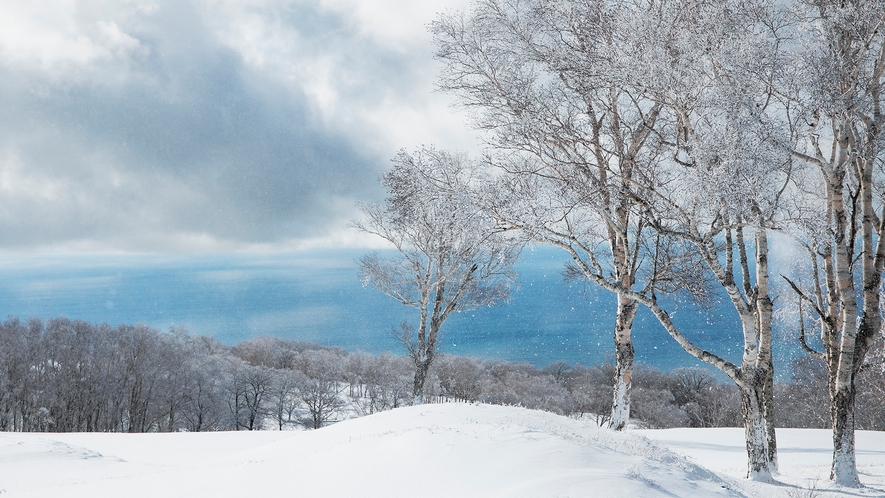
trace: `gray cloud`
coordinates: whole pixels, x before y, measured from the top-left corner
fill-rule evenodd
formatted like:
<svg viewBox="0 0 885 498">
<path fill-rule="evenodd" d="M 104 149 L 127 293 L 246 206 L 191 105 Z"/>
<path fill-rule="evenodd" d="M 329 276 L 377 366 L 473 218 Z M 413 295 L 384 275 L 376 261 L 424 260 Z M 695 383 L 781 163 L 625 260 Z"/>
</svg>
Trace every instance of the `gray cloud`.
<svg viewBox="0 0 885 498">
<path fill-rule="evenodd" d="M 0 248 L 8 250 L 54 249 L 148 251 L 246 250 L 253 248 L 288 248 L 306 239 L 326 237 L 341 229 L 354 212 L 355 200 L 380 197 L 376 178 L 395 148 L 418 143 L 394 143 L 408 137 L 409 121 L 396 119 L 397 112 L 427 113 L 422 94 L 433 74 L 430 53 L 384 42 L 356 30 L 354 22 L 340 10 L 270 1 L 245 5 L 173 1 L 158 4 L 81 2 L 75 11 L 59 13 L 55 23 L 33 25 L 33 33 L 0 35 L 0 234 Z M 378 124 L 389 117 L 391 129 L 408 131 L 387 133 Z M 13 12 L 28 21 L 34 17 Z"/>
</svg>

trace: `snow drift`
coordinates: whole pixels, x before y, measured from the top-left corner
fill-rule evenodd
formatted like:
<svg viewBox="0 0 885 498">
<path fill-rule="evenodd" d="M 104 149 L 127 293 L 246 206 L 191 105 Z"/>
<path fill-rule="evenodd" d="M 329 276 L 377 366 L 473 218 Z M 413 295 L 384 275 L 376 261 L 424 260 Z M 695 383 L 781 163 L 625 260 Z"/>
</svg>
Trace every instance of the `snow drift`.
<svg viewBox="0 0 885 498">
<path fill-rule="evenodd" d="M 771 486 L 744 482 L 733 472 L 713 472 L 667 447 L 687 441 L 679 450 L 706 450 L 704 465 L 720 463 L 727 470 L 747 454 L 740 445 L 716 443 L 740 435 L 737 429 L 719 429 L 715 432 L 683 432 L 649 431 L 617 433 L 583 422 L 543 412 L 511 407 L 451 403 L 403 408 L 343 422 L 317 431 L 136 434 L 42 434 L 0 433 L 0 486 L 2 497 L 101 497 L 105 496 L 154 497 L 290 496 L 477 497 L 705 496 L 745 496 L 750 487 Z M 878 439 L 877 462 L 885 462 L 885 438 Z M 874 496 L 883 491 L 869 488 L 860 494 Z M 657 443 L 641 435 L 655 433 L 662 441 Z M 781 486 L 782 497 L 798 487 Z M 829 456 L 825 451 L 819 456 L 826 462 Z M 756 488 L 766 496 L 777 495 Z"/>
</svg>

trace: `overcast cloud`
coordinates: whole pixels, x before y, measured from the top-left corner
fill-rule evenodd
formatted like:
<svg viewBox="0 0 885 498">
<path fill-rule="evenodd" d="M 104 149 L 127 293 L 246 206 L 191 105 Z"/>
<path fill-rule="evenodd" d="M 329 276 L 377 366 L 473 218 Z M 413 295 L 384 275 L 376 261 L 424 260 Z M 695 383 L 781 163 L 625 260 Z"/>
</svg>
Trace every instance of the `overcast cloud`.
<svg viewBox="0 0 885 498">
<path fill-rule="evenodd" d="M 420 2 L 392 0 L 116 1 L 42 1 L 33 3 L 0 1 L 0 228 L 0 250 L 17 252 L 48 251 L 180 252 L 289 250 L 308 246 L 362 243 L 345 225 L 355 215 L 355 202 L 383 196 L 376 179 L 397 149 L 431 143 L 444 147 L 474 148 L 474 137 L 443 95 L 432 93 L 436 69 L 426 25 L 440 10 L 463 7 L 463 0 Z"/>
</svg>

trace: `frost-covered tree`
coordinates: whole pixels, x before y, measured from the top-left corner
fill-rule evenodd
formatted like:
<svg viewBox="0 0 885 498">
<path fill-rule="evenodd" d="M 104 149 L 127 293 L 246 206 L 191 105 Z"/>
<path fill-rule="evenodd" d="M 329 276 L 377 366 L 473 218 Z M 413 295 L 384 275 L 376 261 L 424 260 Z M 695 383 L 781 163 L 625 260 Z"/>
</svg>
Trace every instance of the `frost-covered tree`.
<svg viewBox="0 0 885 498">
<path fill-rule="evenodd" d="M 448 399 L 465 402 L 474 402 L 478 400 L 482 391 L 481 382 L 483 371 L 482 361 L 475 358 L 447 355 L 440 358 L 434 368 L 437 377 L 439 381 L 440 395 Z"/>
<path fill-rule="evenodd" d="M 380 178 L 389 194 L 385 204 L 363 204 L 364 218 L 353 223 L 358 230 L 381 237 L 393 246 L 399 254 L 390 258 L 372 252 L 359 259 L 360 277 L 364 285 L 371 285 L 405 305 L 415 308 L 420 315 L 417 324 L 404 323 L 398 333 L 415 366 L 413 393 L 415 403 L 421 400 L 428 371 L 438 350 L 438 338 L 442 325 L 451 314 L 507 302 L 515 279 L 513 265 L 518 255 L 518 247 L 500 233 L 489 214 L 478 209 L 472 194 L 478 183 L 477 170 L 465 155 L 422 147 L 413 153 L 402 151 L 393 160 L 394 167 Z"/>
<path fill-rule="evenodd" d="M 180 416 L 185 422 L 185 428 L 189 431 L 196 432 L 234 427 L 225 424 L 227 408 L 225 401 L 225 362 L 226 348 L 215 339 L 203 336 L 191 338 L 186 344 L 188 372 L 183 403 L 180 408 Z"/>
<path fill-rule="evenodd" d="M 31 320 L 26 324 L 15 318 L 11 318 L 0 325 L 0 430 L 25 431 L 34 430 L 34 425 L 42 425 L 46 431 L 46 425 L 34 420 L 40 418 L 39 410 L 44 407 L 35 404 L 36 399 L 41 401 L 40 390 L 45 381 L 43 377 L 45 366 L 41 364 L 42 352 L 40 337 L 44 324 L 38 320 Z"/>
<path fill-rule="evenodd" d="M 827 366 L 834 448 L 831 477 L 838 485 L 859 486 L 854 450 L 855 411 L 858 376 L 882 326 L 880 278 L 885 267 L 885 207 L 883 200 L 883 128 L 885 124 L 882 90 L 885 73 L 885 3 L 859 0 L 798 0 L 793 8 L 795 28 L 788 53 L 790 58 L 777 80 L 772 81 L 781 105 L 775 112 L 762 114 L 759 120 L 787 122 L 793 139 L 784 145 L 796 159 L 810 168 L 805 195 L 817 204 L 808 206 L 796 224 L 796 233 L 809 253 L 810 281 L 791 281 L 792 286 L 815 317 L 823 349 L 810 351 Z"/>
<path fill-rule="evenodd" d="M 279 430 L 283 430 L 285 424 L 293 422 L 292 418 L 300 405 L 298 395 L 299 374 L 291 370 L 276 370 L 269 390 L 270 394 L 270 403 L 273 415 Z"/>
<path fill-rule="evenodd" d="M 623 289 L 644 293 L 651 290 L 639 276 L 647 251 L 642 242 L 644 222 L 635 212 L 630 199 L 634 177 L 653 178 L 662 146 L 652 128 L 663 106 L 618 83 L 611 57 L 614 32 L 618 30 L 618 2 L 597 2 L 484 0 L 473 3 L 471 12 L 442 15 L 431 27 L 438 47 L 437 56 L 444 64 L 439 87 L 455 94 L 462 106 L 472 111 L 473 125 L 487 132 L 485 137 L 492 150 L 491 161 L 506 173 L 489 202 L 502 227 L 519 230 L 534 241 L 561 247 L 574 259 L 600 261 Z M 622 430 L 630 417 L 630 390 L 634 356 L 632 325 L 639 303 L 616 289 L 617 305 L 613 332 L 616 364 L 610 425 Z"/>
<path fill-rule="evenodd" d="M 618 393 L 629 383 L 629 326 L 637 302 L 649 307 L 677 342 L 689 353 L 725 372 L 741 390 L 750 478 L 767 479 L 777 466 L 773 421 L 773 368 L 771 358 L 771 300 L 768 288 L 768 232 L 781 220 L 780 201 L 790 181 L 789 158 L 767 138 L 780 130 L 761 126 L 751 109 L 766 106 L 773 91 L 761 82 L 737 77 L 749 71 L 765 80 L 775 66 L 781 26 L 779 12 L 762 2 L 702 2 L 691 0 L 623 2 L 602 0 L 485 0 L 474 3 L 470 15 L 443 16 L 434 27 L 440 56 L 446 64 L 441 86 L 456 93 L 467 108 L 474 109 L 476 126 L 485 130 L 508 179 L 495 195 L 505 201 L 495 213 L 505 222 L 528 233 L 533 238 L 564 248 L 573 256 L 573 275 L 581 275 L 618 295 L 619 307 L 615 336 L 618 358 L 612 426 L 621 427 L 628 399 Z M 697 346 L 672 323 L 661 294 L 687 288 L 697 297 L 708 291 L 708 278 L 719 284 L 740 317 L 745 350 L 739 366 Z"/>
<path fill-rule="evenodd" d="M 777 467 L 773 398 L 772 317 L 773 310 L 768 262 L 770 232 L 781 229 L 788 214 L 783 203 L 794 187 L 791 157 L 773 143 L 787 133 L 778 125 L 760 123 L 755 114 L 771 105 L 773 91 L 769 84 L 781 62 L 778 51 L 787 24 L 783 12 L 763 2 L 695 2 L 690 0 L 658 3 L 651 9 L 635 11 L 625 31 L 623 51 L 648 44 L 653 48 L 622 61 L 627 84 L 642 87 L 645 94 L 665 104 L 663 126 L 655 128 L 672 148 L 668 166 L 656 183 L 642 186 L 638 203 L 644 207 L 644 217 L 658 233 L 690 243 L 737 313 L 743 337 L 743 353 L 739 365 L 697 346 L 674 326 L 663 304 L 653 295 L 642 298 L 675 340 L 689 353 L 721 370 L 732 379 L 740 392 L 748 455 L 748 477 L 766 480 Z"/>
<path fill-rule="evenodd" d="M 412 389 L 414 377 L 414 365 L 410 358 L 397 356 L 388 351 L 378 356 L 374 356 L 363 353 L 350 354 L 348 358 L 346 375 L 350 378 L 351 388 L 350 392 L 351 398 L 357 405 L 357 410 L 365 414 L 369 414 L 398 407 L 409 403 L 412 398 Z"/>
<path fill-rule="evenodd" d="M 339 381 L 344 362 L 342 357 L 329 350 L 318 349 L 304 351 L 294 359 L 295 374 L 293 378 L 299 399 L 307 409 L 307 415 L 300 422 L 308 428 L 318 429 L 335 420 L 344 405 L 344 400 L 341 395 L 343 388 Z"/>
</svg>

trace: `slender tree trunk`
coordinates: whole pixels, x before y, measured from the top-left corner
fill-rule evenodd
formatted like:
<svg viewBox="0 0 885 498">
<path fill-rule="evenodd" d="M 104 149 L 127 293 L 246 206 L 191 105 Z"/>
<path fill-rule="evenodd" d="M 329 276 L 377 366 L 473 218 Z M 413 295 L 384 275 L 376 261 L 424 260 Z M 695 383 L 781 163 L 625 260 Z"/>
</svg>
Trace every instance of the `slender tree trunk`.
<svg viewBox="0 0 885 498">
<path fill-rule="evenodd" d="M 852 267 L 852 254 L 848 247 L 852 243 L 849 228 L 851 222 L 844 203 L 844 171 L 840 170 L 847 163 L 846 153 L 847 147 L 843 144 L 840 148 L 840 167 L 830 178 L 830 201 L 833 216 L 835 252 L 834 264 L 835 278 L 840 298 L 841 312 L 839 327 L 841 331 L 837 350 L 832 353 L 837 356 L 834 388 L 831 400 L 834 447 L 831 474 L 831 479 L 838 484 L 855 487 L 859 485 L 854 452 L 854 408 L 855 394 L 854 383 L 858 311 Z M 878 310 L 863 310 L 869 312 L 878 312 Z M 866 210 L 869 206 L 863 205 L 862 209 Z M 864 229 L 863 236 L 869 236 Z"/>
<path fill-rule="evenodd" d="M 437 336 L 441 325 L 454 307 L 454 304 L 443 312 L 442 296 L 444 292 L 444 286 L 440 285 L 437 292 L 434 308 L 428 323 L 423 316 L 420 330 L 418 344 L 411 354 L 416 368 L 413 386 L 413 405 L 418 405 L 423 403 L 424 392 L 427 375 L 435 357 Z M 429 325 L 426 335 L 423 333 L 425 324 Z"/>
<path fill-rule="evenodd" d="M 426 379 L 430 364 L 430 358 L 422 360 L 415 359 L 415 364 L 416 368 L 413 385 L 413 405 L 418 405 L 423 403 L 424 386 L 425 386 Z"/>
<path fill-rule="evenodd" d="M 773 304 L 769 295 L 768 245 L 767 230 L 759 226 L 756 230 L 756 280 L 755 301 L 756 331 L 758 338 L 758 349 L 757 364 L 761 369 L 761 408 L 765 423 L 765 435 L 766 455 L 769 471 L 776 473 L 778 469 L 774 409 L 774 374 L 772 344 L 772 316 Z"/>
<path fill-rule="evenodd" d="M 427 376 L 433 360 L 435 351 L 426 349 L 420 352 L 421 358 L 412 357 L 416 368 L 413 383 L 413 396 L 412 405 L 419 405 L 423 403 L 424 393 Z"/>
<path fill-rule="evenodd" d="M 613 399 L 609 427 L 618 431 L 623 430 L 629 422 L 633 365 L 635 352 L 632 340 L 632 324 L 639 304 L 621 292 L 617 292 L 617 311 L 613 336 L 615 348 L 615 375 L 613 385 Z M 617 279 L 623 288 L 630 289 L 634 282 L 628 231 L 630 210 L 627 200 L 623 199 L 614 213 L 615 225 L 610 227 L 608 235 L 612 254 L 612 260 Z M 622 167 L 625 180 L 628 181 L 632 174 L 632 161 L 622 161 Z M 615 123 L 614 127 L 619 130 L 617 106 L 613 106 Z"/>
<path fill-rule="evenodd" d="M 723 273 L 714 250 L 707 253 L 708 262 L 723 284 L 740 316 L 744 338 L 744 352 L 742 360 L 740 378 L 735 380 L 741 393 L 743 418 L 748 456 L 748 479 L 770 481 L 772 474 L 777 472 L 777 450 L 774 415 L 772 340 L 772 303 L 769 294 L 768 243 L 766 228 L 757 225 L 755 229 L 755 289 L 752 286 L 743 230 L 739 228 L 737 238 L 744 291 L 747 300 L 742 296 L 730 273 Z"/>
<path fill-rule="evenodd" d="M 763 387 L 763 415 L 765 419 L 766 427 L 766 434 L 767 456 L 769 463 L 769 470 L 774 473 L 778 473 L 778 461 L 775 420 L 774 407 L 774 375 L 773 362 L 771 356 L 769 356 L 766 366 L 766 376 Z"/>
<path fill-rule="evenodd" d="M 769 452 L 769 442 L 766 419 L 764 412 L 764 396 L 765 373 L 757 370 L 745 378 L 743 385 L 739 385 L 741 400 L 741 413 L 745 431 L 745 438 L 748 457 L 748 479 L 767 482 L 772 480 L 771 474 Z"/>
<path fill-rule="evenodd" d="M 837 388 L 831 399 L 831 403 L 833 431 L 833 444 L 834 448 L 830 479 L 840 486 L 859 487 L 860 483 L 856 467 L 855 448 L 855 421 L 854 417 L 855 397 L 855 391 L 853 381 L 849 387 Z"/>
<path fill-rule="evenodd" d="M 632 375 L 635 352 L 632 342 L 632 326 L 638 303 L 619 293 L 616 320 L 614 335 L 616 358 L 612 408 L 611 412 L 610 427 L 615 430 L 623 430 L 629 421 L 630 413 L 630 398 L 632 383 Z"/>
</svg>

